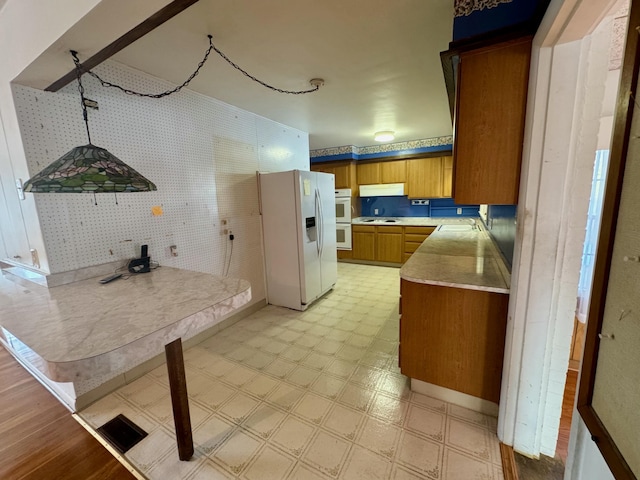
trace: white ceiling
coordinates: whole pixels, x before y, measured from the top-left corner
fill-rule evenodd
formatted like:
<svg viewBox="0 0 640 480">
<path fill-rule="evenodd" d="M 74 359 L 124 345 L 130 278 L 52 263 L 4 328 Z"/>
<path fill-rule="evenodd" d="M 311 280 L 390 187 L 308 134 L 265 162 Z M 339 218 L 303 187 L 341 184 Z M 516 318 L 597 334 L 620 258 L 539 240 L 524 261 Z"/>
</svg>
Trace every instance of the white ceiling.
<svg viewBox="0 0 640 480">
<path fill-rule="evenodd" d="M 114 56 L 115 60 L 178 85 L 191 74 L 208 46 L 207 34 L 213 34 L 215 45 L 233 61 L 261 80 L 282 89 L 301 90 L 310 88 L 308 81 L 316 76 L 325 79 L 325 86 L 311 95 L 288 95 L 277 93 L 255 83 L 230 66 L 214 52 L 200 73 L 188 88 L 282 123 L 309 132 L 311 149 L 348 145 L 365 146 L 374 144 L 373 133 L 380 130 L 396 131 L 396 142 L 451 135 L 452 127 L 439 53 L 447 48 L 452 35 L 453 0 L 401 0 L 397 1 L 363 0 L 202 0 Z"/>
</svg>

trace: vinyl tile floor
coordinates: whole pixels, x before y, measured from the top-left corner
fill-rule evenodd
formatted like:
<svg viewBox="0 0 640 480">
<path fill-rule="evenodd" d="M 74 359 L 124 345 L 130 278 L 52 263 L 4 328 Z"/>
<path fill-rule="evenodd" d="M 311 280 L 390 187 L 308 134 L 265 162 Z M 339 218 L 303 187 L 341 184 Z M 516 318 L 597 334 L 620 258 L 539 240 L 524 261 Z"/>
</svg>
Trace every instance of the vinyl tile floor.
<svg viewBox="0 0 640 480">
<path fill-rule="evenodd" d="M 162 366 L 96 402 L 79 414 L 93 428 L 97 428 L 121 412 L 150 434 L 125 454 L 127 461 L 149 479 L 244 479 L 249 480 L 302 479 L 306 480 L 363 479 L 503 480 L 495 418 L 410 391 L 408 379 L 398 371 L 398 322 L 399 270 L 395 268 L 339 263 L 336 288 L 303 312 L 268 305 L 185 352 L 185 361 L 195 452 L 190 462 L 178 461 L 166 368 Z"/>
</svg>

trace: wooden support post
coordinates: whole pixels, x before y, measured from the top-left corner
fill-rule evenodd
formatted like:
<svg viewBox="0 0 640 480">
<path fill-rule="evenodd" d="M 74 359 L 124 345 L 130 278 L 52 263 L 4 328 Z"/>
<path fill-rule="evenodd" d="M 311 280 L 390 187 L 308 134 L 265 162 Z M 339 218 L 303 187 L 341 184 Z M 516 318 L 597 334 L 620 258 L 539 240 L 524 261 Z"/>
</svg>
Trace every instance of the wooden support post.
<svg viewBox="0 0 640 480">
<path fill-rule="evenodd" d="M 173 413 L 179 457 L 180 460 L 187 461 L 193 456 L 194 451 L 188 401 L 184 363 L 181 339 L 179 338 L 165 346 L 165 350 Z"/>
</svg>

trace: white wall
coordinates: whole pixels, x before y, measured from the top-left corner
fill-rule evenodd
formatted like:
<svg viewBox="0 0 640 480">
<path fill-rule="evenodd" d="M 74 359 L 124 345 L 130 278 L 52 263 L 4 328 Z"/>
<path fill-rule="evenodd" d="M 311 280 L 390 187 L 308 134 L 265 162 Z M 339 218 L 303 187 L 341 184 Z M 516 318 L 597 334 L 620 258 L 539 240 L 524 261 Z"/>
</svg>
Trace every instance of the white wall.
<svg viewBox="0 0 640 480">
<path fill-rule="evenodd" d="M 309 147 L 307 134 L 188 90 L 160 99 L 132 97 L 117 90 L 104 88 L 93 77 L 85 76 L 83 80 L 86 97 L 99 101 L 99 111 L 89 110 L 91 137 L 94 144 L 105 148 L 155 183 L 158 189 L 154 192 L 126 193 L 114 194 L 98 194 L 96 206 L 92 194 L 33 194 L 38 211 L 51 274 L 138 256 L 140 244 L 148 244 L 151 258 L 165 265 L 217 274 L 228 273 L 251 281 L 254 301 L 264 300 L 263 261 L 256 171 L 275 171 L 295 168 L 309 169 Z M 56 94 L 14 85 L 15 100 L 29 171 L 33 175 L 73 147 L 87 143 L 76 84 L 71 84 Z M 171 84 L 114 62 L 108 62 L 95 69 L 105 78 L 143 92 L 159 92 L 172 88 Z M 232 245 L 222 230 L 231 228 L 235 237 Z M 162 206 L 163 216 L 152 216 L 152 206 Z M 169 245 L 176 245 L 179 253 L 175 258 L 169 254 Z"/>
<path fill-rule="evenodd" d="M 592 441 L 590 432 L 576 410 L 574 410 L 572 427 L 571 432 L 571 445 L 565 471 L 565 480 L 614 480 L 614 477 L 603 458 L 595 443 Z"/>
<path fill-rule="evenodd" d="M 0 177 L 5 197 L 5 208 L 0 208 L 0 226 L 5 233 L 7 256 L 26 264 L 31 265 L 29 248 L 38 249 L 44 272 L 49 268 L 35 205 L 32 197 L 20 202 L 15 187 L 15 178 L 29 178 L 11 91 L 10 83 L 18 76 L 37 58 L 49 49 L 53 51 L 53 58 L 67 55 L 68 49 L 73 48 L 88 56 L 105 46 L 164 6 L 169 0 L 143 0 L 132 2 L 125 0 L 58 0 L 54 2 L 43 2 L 39 0 L 8 0 L 0 12 L 0 110 L 0 115 L 5 133 L 0 136 Z M 66 32 L 78 29 L 79 24 L 82 31 L 91 31 L 92 35 L 77 36 L 72 45 L 67 45 L 63 39 Z M 49 79 L 42 72 L 31 72 L 31 77 L 46 83 Z M 58 63 L 58 72 L 69 70 L 73 63 Z"/>
</svg>

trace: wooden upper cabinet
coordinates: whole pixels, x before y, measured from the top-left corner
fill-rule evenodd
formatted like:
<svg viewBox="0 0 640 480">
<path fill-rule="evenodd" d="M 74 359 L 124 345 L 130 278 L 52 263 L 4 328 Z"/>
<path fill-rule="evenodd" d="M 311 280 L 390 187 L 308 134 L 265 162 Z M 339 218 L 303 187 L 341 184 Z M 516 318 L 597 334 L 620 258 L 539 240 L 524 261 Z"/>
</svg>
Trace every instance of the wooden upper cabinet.
<svg viewBox="0 0 640 480">
<path fill-rule="evenodd" d="M 322 163 L 311 165 L 311 171 L 330 173 L 334 174 L 335 178 L 335 189 L 341 189 L 350 188 L 354 191 L 357 187 L 356 178 L 356 168 L 354 162 L 349 162 L 347 163 L 342 163 L 337 165 L 333 165 L 326 163 Z"/>
<path fill-rule="evenodd" d="M 452 197 L 453 173 L 453 157 L 448 156 L 442 158 L 443 165 L 442 180 L 442 186 L 443 190 L 442 192 L 442 196 L 448 198 Z"/>
<path fill-rule="evenodd" d="M 380 162 L 380 173 L 381 183 L 385 184 L 388 183 L 405 183 L 407 180 L 407 160 L 397 160 L 395 161 Z"/>
<path fill-rule="evenodd" d="M 454 144 L 454 197 L 457 204 L 517 204 L 518 196 L 531 48 L 531 39 L 527 37 L 461 53 L 458 71 Z"/>
<path fill-rule="evenodd" d="M 373 162 L 371 163 L 357 163 L 357 181 L 358 185 L 362 185 L 377 184 L 381 183 L 380 162 Z"/>
<path fill-rule="evenodd" d="M 411 160 L 407 162 L 407 185 L 406 192 L 409 198 L 437 198 L 443 196 L 442 180 L 443 178 L 443 165 L 442 158 L 438 157 L 432 158 L 424 158 Z"/>
</svg>

